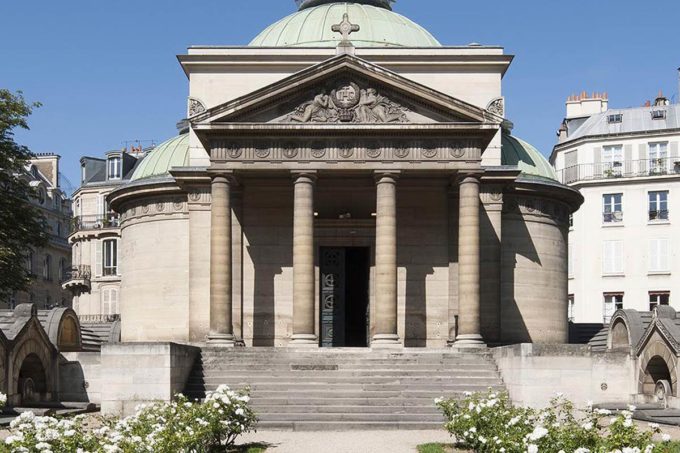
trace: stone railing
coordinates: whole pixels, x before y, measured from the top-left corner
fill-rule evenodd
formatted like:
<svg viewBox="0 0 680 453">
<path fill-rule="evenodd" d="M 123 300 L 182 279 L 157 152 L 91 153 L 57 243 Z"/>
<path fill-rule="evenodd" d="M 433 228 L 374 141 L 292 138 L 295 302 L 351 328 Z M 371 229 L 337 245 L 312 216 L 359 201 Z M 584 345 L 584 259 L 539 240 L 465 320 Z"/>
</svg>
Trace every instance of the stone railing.
<svg viewBox="0 0 680 453">
<path fill-rule="evenodd" d="M 609 162 L 585 164 L 581 164 L 567 167 L 557 172 L 560 182 L 567 184 L 575 183 L 581 181 L 604 180 L 610 179 L 673 175 L 680 175 L 680 157 L 666 158 L 654 158 L 642 160 L 625 160 Z"/>
<path fill-rule="evenodd" d="M 94 324 L 102 324 L 114 322 L 120 320 L 120 314 L 96 314 L 94 315 L 78 315 L 79 319 L 81 323 Z"/>
</svg>

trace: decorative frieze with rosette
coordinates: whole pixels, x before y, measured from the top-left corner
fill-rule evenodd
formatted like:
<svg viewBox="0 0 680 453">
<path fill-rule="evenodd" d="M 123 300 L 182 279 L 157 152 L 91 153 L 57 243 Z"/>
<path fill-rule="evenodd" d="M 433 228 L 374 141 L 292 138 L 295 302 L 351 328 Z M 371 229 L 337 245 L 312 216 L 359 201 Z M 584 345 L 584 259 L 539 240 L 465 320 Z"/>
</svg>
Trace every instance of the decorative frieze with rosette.
<svg viewBox="0 0 680 453">
<path fill-rule="evenodd" d="M 520 215 L 524 217 L 535 217 L 553 221 L 559 224 L 568 224 L 570 210 L 567 204 L 557 201 L 544 198 L 527 196 L 505 195 L 503 202 L 503 213 L 509 215 Z"/>
<path fill-rule="evenodd" d="M 123 225 L 131 221 L 136 221 L 144 218 L 158 216 L 182 216 L 188 212 L 188 208 L 187 197 L 177 196 L 165 196 L 136 200 L 126 204 L 121 215 L 121 222 Z"/>
<path fill-rule="evenodd" d="M 211 160 L 215 163 L 237 162 L 242 163 L 254 163 L 261 162 L 276 163 L 325 161 L 330 162 L 354 162 L 358 164 L 383 161 L 390 162 L 398 161 L 449 162 L 461 161 L 472 162 L 481 160 L 481 148 L 480 141 L 475 139 L 454 139 L 450 140 L 440 139 L 405 139 L 400 141 L 360 139 L 361 140 L 333 139 L 318 141 L 281 142 L 275 139 L 247 140 L 236 140 L 212 140 L 211 145 Z"/>
</svg>

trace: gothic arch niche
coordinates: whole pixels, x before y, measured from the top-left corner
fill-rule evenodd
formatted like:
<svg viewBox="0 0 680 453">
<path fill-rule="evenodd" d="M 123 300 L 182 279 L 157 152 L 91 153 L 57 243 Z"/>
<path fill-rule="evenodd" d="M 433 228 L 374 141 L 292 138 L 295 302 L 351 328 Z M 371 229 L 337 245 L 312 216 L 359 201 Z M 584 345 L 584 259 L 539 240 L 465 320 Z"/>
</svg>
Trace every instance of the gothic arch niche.
<svg viewBox="0 0 680 453">
<path fill-rule="evenodd" d="M 622 319 L 615 320 L 615 322 L 611 330 L 611 349 L 628 349 L 631 347 L 629 333 L 628 328 L 626 324 Z"/>
<path fill-rule="evenodd" d="M 19 375 L 17 385 L 20 398 L 20 405 L 27 406 L 45 401 L 49 398 L 48 395 L 47 374 L 42 362 L 36 353 L 30 353 L 24 359 L 19 370 Z"/>
<path fill-rule="evenodd" d="M 638 393 L 648 395 L 654 395 L 656 386 L 661 381 L 666 381 L 670 388 L 669 396 L 678 396 L 677 381 L 677 357 L 673 354 L 671 350 L 661 338 L 657 331 L 655 332 L 652 340 L 644 347 L 644 353 L 640 356 L 639 363 Z"/>
</svg>

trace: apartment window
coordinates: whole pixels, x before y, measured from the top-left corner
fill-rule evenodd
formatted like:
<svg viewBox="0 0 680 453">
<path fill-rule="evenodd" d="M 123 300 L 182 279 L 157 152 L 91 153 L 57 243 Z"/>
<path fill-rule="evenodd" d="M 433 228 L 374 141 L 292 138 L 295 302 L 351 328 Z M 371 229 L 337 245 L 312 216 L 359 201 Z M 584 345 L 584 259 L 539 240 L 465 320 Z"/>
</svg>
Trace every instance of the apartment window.
<svg viewBox="0 0 680 453">
<path fill-rule="evenodd" d="M 117 275 L 117 240 L 115 239 L 103 241 L 103 276 L 110 276 Z"/>
<path fill-rule="evenodd" d="M 83 183 L 84 184 L 86 180 L 86 167 L 87 166 L 83 165 L 81 167 L 81 183 Z"/>
<path fill-rule="evenodd" d="M 121 179 L 121 157 L 112 157 L 108 159 L 108 179 Z"/>
<path fill-rule="evenodd" d="M 575 317 L 574 316 L 574 307 L 575 299 L 573 294 L 569 294 L 571 295 L 568 295 L 568 319 L 570 322 L 574 322 Z"/>
<path fill-rule="evenodd" d="M 52 307 L 52 300 L 50 295 L 46 295 L 45 298 L 45 308 L 47 309 L 51 309 Z"/>
<path fill-rule="evenodd" d="M 666 110 L 652 110 L 651 112 L 651 116 L 653 120 L 658 120 L 667 118 L 666 117 Z"/>
<path fill-rule="evenodd" d="M 60 260 L 59 269 L 59 278 L 60 282 L 64 282 L 66 279 L 67 273 L 68 275 L 67 263 L 65 258 L 61 258 Z"/>
<path fill-rule="evenodd" d="M 607 120 L 609 124 L 623 123 L 622 122 L 623 116 L 624 115 L 620 113 L 618 114 L 614 114 L 608 115 Z"/>
<path fill-rule="evenodd" d="M 651 174 L 665 174 L 667 169 L 668 157 L 668 142 L 656 142 L 654 143 L 649 143 L 648 146 L 649 166 Z"/>
<path fill-rule="evenodd" d="M 604 298 L 603 323 L 609 323 L 614 313 L 618 310 L 623 309 L 623 303 L 624 293 L 605 293 Z"/>
<path fill-rule="evenodd" d="M 665 291 L 661 292 L 649 292 L 649 309 L 651 312 L 654 308 L 658 306 L 665 305 L 665 306 L 669 305 L 670 296 L 670 292 Z"/>
<path fill-rule="evenodd" d="M 47 254 L 49 255 L 45 255 L 43 262 L 43 278 L 46 280 L 52 280 L 52 260 L 51 255 Z"/>
<path fill-rule="evenodd" d="M 669 219 L 668 202 L 668 191 L 653 191 L 648 193 L 649 201 L 649 221 L 666 221 Z"/>
<path fill-rule="evenodd" d="M 607 177 L 616 177 L 622 175 L 623 161 L 623 149 L 622 145 L 615 145 L 613 146 L 604 146 L 602 150 L 602 155 L 603 175 Z"/>
<path fill-rule="evenodd" d="M 104 288 L 102 291 L 102 300 L 101 313 L 105 315 L 118 314 L 118 288 Z"/>
<path fill-rule="evenodd" d="M 622 198 L 623 194 L 619 193 L 615 194 L 603 194 L 603 223 L 614 223 L 623 221 L 622 202 Z"/>
<path fill-rule="evenodd" d="M 603 275 L 616 275 L 623 274 L 624 270 L 623 245 L 623 241 L 617 240 L 612 240 L 608 241 L 604 241 L 603 250 Z"/>
<path fill-rule="evenodd" d="M 649 261 L 649 271 L 653 273 L 665 273 L 670 272 L 670 240 L 665 238 L 660 239 L 654 239 L 650 240 Z"/>
</svg>

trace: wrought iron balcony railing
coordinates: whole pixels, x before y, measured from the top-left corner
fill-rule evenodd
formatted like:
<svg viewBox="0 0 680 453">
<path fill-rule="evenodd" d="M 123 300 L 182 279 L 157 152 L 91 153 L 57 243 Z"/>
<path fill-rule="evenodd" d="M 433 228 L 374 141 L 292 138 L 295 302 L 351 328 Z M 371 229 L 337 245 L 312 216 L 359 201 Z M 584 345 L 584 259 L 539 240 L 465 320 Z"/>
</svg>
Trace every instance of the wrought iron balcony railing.
<svg viewBox="0 0 680 453">
<path fill-rule="evenodd" d="M 627 178 L 672 175 L 680 175 L 680 157 L 674 157 L 672 158 L 656 158 L 640 160 L 625 160 L 602 163 L 580 164 L 567 167 L 557 172 L 560 182 L 567 184 L 583 181 L 602 180 L 620 178 Z"/>
<path fill-rule="evenodd" d="M 79 231 L 83 231 L 112 228 L 118 228 L 120 225 L 120 218 L 118 214 L 110 213 L 105 215 L 87 216 L 79 216 L 73 218 L 71 232 L 74 233 Z"/>
<path fill-rule="evenodd" d="M 90 280 L 92 275 L 90 265 L 75 265 L 64 271 L 62 278 L 62 288 L 76 290 L 81 292 L 90 290 L 91 284 Z"/>
</svg>

